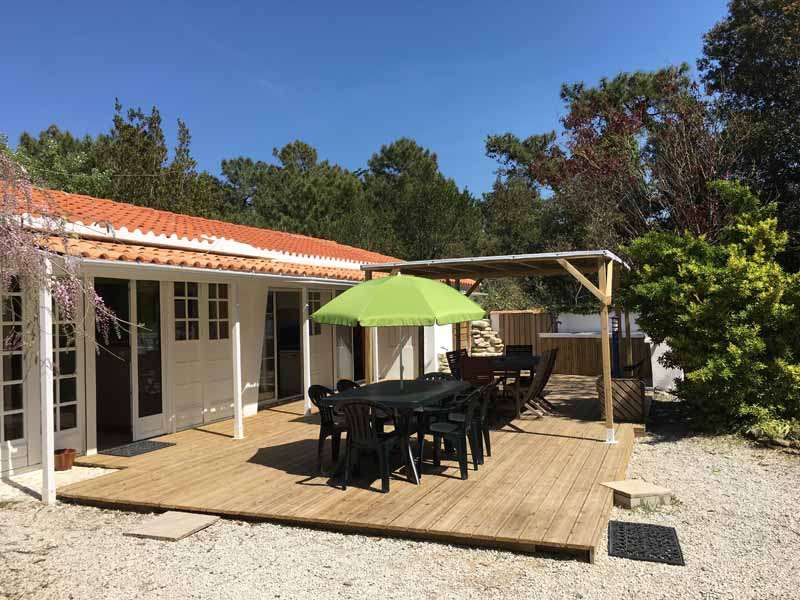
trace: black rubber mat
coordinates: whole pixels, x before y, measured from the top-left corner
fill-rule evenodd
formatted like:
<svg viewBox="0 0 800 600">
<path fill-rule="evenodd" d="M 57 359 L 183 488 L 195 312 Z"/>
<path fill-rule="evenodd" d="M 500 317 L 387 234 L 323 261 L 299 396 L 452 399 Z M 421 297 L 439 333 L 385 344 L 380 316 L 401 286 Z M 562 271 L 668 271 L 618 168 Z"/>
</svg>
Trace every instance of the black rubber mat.
<svg viewBox="0 0 800 600">
<path fill-rule="evenodd" d="M 132 457 L 175 445 L 174 443 L 146 440 L 142 440 L 113 448 L 100 451 L 99 454 L 123 457 Z"/>
<path fill-rule="evenodd" d="M 675 528 L 649 524 L 614 521 L 610 521 L 608 525 L 608 552 L 609 556 L 684 566 L 685 562 Z"/>
</svg>

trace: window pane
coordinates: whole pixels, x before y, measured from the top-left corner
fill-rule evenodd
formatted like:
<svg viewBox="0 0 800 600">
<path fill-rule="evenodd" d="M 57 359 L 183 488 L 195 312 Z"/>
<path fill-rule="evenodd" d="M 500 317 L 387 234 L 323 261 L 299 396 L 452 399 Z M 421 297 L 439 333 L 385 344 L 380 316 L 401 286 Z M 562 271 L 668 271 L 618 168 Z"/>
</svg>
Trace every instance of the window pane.
<svg viewBox="0 0 800 600">
<path fill-rule="evenodd" d="M 160 312 L 160 292 L 159 283 L 155 281 L 138 281 L 137 286 L 137 296 L 138 320 L 144 324 L 144 328 L 138 329 L 138 343 L 137 347 L 138 361 L 138 409 L 139 417 L 145 417 L 162 413 L 161 360 L 162 356 L 160 343 L 161 335 Z"/>
<path fill-rule="evenodd" d="M 5 411 L 20 410 L 23 408 L 23 390 L 22 385 L 20 382 L 19 384 L 15 384 L 3 386 L 3 407 Z"/>
<path fill-rule="evenodd" d="M 64 406 L 60 407 L 60 429 L 61 431 L 74 428 L 77 426 L 77 405 L 73 405 L 69 406 Z"/>
<path fill-rule="evenodd" d="M 185 296 L 185 285 L 187 285 L 183 282 L 175 282 L 174 285 L 174 295 L 177 296 Z"/>
<path fill-rule="evenodd" d="M 179 321 L 175 323 L 175 339 L 178 341 L 186 340 L 186 323 L 183 321 Z"/>
<path fill-rule="evenodd" d="M 209 339 L 214 340 L 218 339 L 217 332 L 217 323 L 213 321 L 209 322 Z"/>
<path fill-rule="evenodd" d="M 219 318 L 222 319 L 227 319 L 228 317 L 228 305 L 227 301 L 223 302 L 219 302 Z"/>
<path fill-rule="evenodd" d="M 3 348 L 6 350 L 20 350 L 22 347 L 22 331 L 20 326 L 3 326 L 2 330 L 3 340 Z"/>
<path fill-rule="evenodd" d="M 58 348 L 67 348 L 75 346 L 75 341 L 74 324 L 64 324 L 59 326 L 59 331 Z"/>
<path fill-rule="evenodd" d="M 227 321 L 219 322 L 219 339 L 228 339 L 229 335 L 229 327 Z"/>
<path fill-rule="evenodd" d="M 14 355 L 5 355 L 2 360 L 3 378 L 4 381 L 20 380 L 23 378 L 22 367 L 22 354 L 16 354 Z"/>
<path fill-rule="evenodd" d="M 186 314 L 185 307 L 185 301 L 182 299 L 176 299 L 174 302 L 175 318 L 179 319 L 181 318 L 185 318 Z"/>
<path fill-rule="evenodd" d="M 59 403 L 62 404 L 73 402 L 77 400 L 76 391 L 76 379 L 73 377 L 59 380 Z"/>
<path fill-rule="evenodd" d="M 195 340 L 199 339 L 199 321 L 189 321 L 187 325 L 188 325 L 187 334 L 188 339 Z"/>
<path fill-rule="evenodd" d="M 5 415 L 4 419 L 3 438 L 4 441 L 10 441 L 24 438 L 23 413 L 14 413 L 16 414 Z"/>
<path fill-rule="evenodd" d="M 9 291 L 12 292 L 17 292 L 17 293 L 21 291 L 18 278 L 13 276 L 10 282 Z"/>
<path fill-rule="evenodd" d="M 22 313 L 21 301 L 21 297 L 17 296 L 7 296 L 3 298 L 3 304 L 2 319 L 5 321 L 20 321 Z"/>
<path fill-rule="evenodd" d="M 195 282 L 189 282 L 186 284 L 187 288 L 187 296 L 196 298 L 197 296 L 198 298 L 198 284 Z"/>
<path fill-rule="evenodd" d="M 213 301 L 209 302 L 209 318 L 212 319 L 216 319 L 217 317 L 217 303 L 218 302 Z"/>
<path fill-rule="evenodd" d="M 218 284 L 218 297 L 222 299 L 227 299 L 228 297 L 228 288 L 227 284 Z"/>
<path fill-rule="evenodd" d="M 198 318 L 199 310 L 199 301 L 195 299 L 191 299 L 187 301 L 188 309 L 188 318 Z"/>
<path fill-rule="evenodd" d="M 70 375 L 76 373 L 76 355 L 75 351 L 59 352 L 59 375 Z"/>
<path fill-rule="evenodd" d="M 216 298 L 216 284 L 212 283 L 210 283 L 208 287 L 209 291 L 209 298 L 212 298 L 210 299 Z"/>
</svg>

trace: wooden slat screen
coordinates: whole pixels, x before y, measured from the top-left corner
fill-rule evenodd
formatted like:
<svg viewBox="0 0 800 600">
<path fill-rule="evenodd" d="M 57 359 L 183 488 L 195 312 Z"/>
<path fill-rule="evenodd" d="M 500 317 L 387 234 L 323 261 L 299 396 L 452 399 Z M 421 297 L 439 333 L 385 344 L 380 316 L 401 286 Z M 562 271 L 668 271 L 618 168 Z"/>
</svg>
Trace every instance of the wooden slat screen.
<svg viewBox="0 0 800 600">
<path fill-rule="evenodd" d="M 560 374 L 595 376 L 602 374 L 601 348 L 598 337 L 591 338 L 540 338 L 539 348 L 540 352 L 548 349 L 560 348 L 553 373 Z M 648 386 L 652 384 L 652 375 L 650 367 L 650 345 L 645 343 L 644 339 L 640 337 L 633 337 L 632 342 L 634 364 L 643 359 L 647 359 L 641 371 L 641 376 Z M 620 353 L 625 356 L 625 344 L 624 337 L 620 342 Z"/>
<path fill-rule="evenodd" d="M 550 333 L 557 332 L 557 325 L 549 312 L 539 309 L 511 311 L 495 311 L 491 313 L 492 322 L 496 324 L 496 328 L 500 337 L 506 345 L 516 345 L 523 344 L 532 346 L 535 354 L 541 353 L 539 338 L 539 333 Z"/>
</svg>

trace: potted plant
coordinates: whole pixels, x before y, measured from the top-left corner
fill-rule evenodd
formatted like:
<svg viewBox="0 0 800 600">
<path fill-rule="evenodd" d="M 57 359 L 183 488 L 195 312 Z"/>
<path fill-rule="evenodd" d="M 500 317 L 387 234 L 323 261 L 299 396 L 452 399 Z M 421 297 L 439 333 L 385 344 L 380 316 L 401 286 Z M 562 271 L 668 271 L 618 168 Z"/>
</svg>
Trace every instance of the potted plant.
<svg viewBox="0 0 800 600">
<path fill-rule="evenodd" d="M 73 465 L 76 453 L 76 449 L 68 448 L 66 449 L 57 449 L 54 454 L 55 470 L 60 471 L 70 470 Z"/>
</svg>

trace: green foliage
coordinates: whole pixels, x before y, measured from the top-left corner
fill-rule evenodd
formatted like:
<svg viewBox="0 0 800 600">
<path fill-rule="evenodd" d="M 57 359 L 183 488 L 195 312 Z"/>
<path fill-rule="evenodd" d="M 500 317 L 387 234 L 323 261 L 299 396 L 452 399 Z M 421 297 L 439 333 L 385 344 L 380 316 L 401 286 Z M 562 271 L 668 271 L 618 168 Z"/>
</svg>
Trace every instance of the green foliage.
<svg viewBox="0 0 800 600">
<path fill-rule="evenodd" d="M 357 245 L 362 243 L 369 244 L 367 227 L 371 216 L 365 212 L 365 200 L 361 182 L 354 174 L 338 166 L 319 160 L 315 149 L 302 141 L 296 141 L 273 151 L 273 156 L 279 161 L 278 165 L 259 163 L 251 164 L 245 159 L 239 159 L 241 168 L 238 172 L 244 174 L 246 182 L 253 186 L 249 202 L 256 216 L 256 222 L 267 227 L 324 238 Z M 246 197 L 240 193 L 240 202 Z"/>
<path fill-rule="evenodd" d="M 785 420 L 800 417 L 800 366 L 796 353 L 800 340 L 800 278 L 783 270 L 775 259 L 786 243 L 786 234 L 778 231 L 773 205 L 761 206 L 755 196 L 743 185 L 730 182 L 714 182 L 709 189 L 731 208 L 731 217 L 713 244 L 706 236 L 662 231 L 649 233 L 633 241 L 627 250 L 636 264 L 624 293 L 626 305 L 640 313 L 639 324 L 657 342 L 666 341 L 672 350 L 665 357 L 666 366 L 682 368 L 686 378 L 678 385 L 678 394 L 694 404 L 709 428 L 750 425 L 756 420 L 778 419 Z"/>
<path fill-rule="evenodd" d="M 800 268 L 800 117 L 800 2 L 796 0 L 730 0 L 728 15 L 708 32 L 704 39 L 703 56 L 697 63 L 708 92 L 716 95 L 716 106 L 728 129 L 735 129 L 744 123 L 749 131 L 741 147 L 740 170 L 762 197 L 777 201 L 780 226 L 790 233 L 789 247 L 782 257 L 782 262 L 793 270 Z"/>
<path fill-rule="evenodd" d="M 403 138 L 383 147 L 368 160 L 368 170 L 364 176 L 364 187 L 368 201 L 377 218 L 375 224 L 382 239 L 379 245 L 383 252 L 410 260 L 417 260 L 470 255 L 477 249 L 481 232 L 480 207 L 468 191 L 461 191 L 452 179 L 445 178 L 439 169 L 436 155 L 418 145 L 414 140 Z"/>
<path fill-rule="evenodd" d="M 185 123 L 178 119 L 178 140 L 170 161 L 159 110 L 154 107 L 148 115 L 140 109 L 130 109 L 124 113 L 121 103 L 116 101 L 112 127 L 107 134 L 77 138 L 53 125 L 34 137 L 27 133 L 21 135 L 15 157 L 27 170 L 34 184 L 49 188 L 113 199 L 140 205 L 190 214 L 212 217 L 219 214 L 222 200 L 222 189 L 217 179 L 207 173 L 198 173 L 190 151 L 191 134 Z"/>
<path fill-rule="evenodd" d="M 68 132 L 63 132 L 55 125 L 51 125 L 35 138 L 27 133 L 22 133 L 15 155 L 16 160 L 25 167 L 34 182 L 50 188 L 96 196 L 106 196 L 111 185 L 111 171 L 98 164 L 94 139 L 89 136 L 75 138 Z"/>
</svg>

